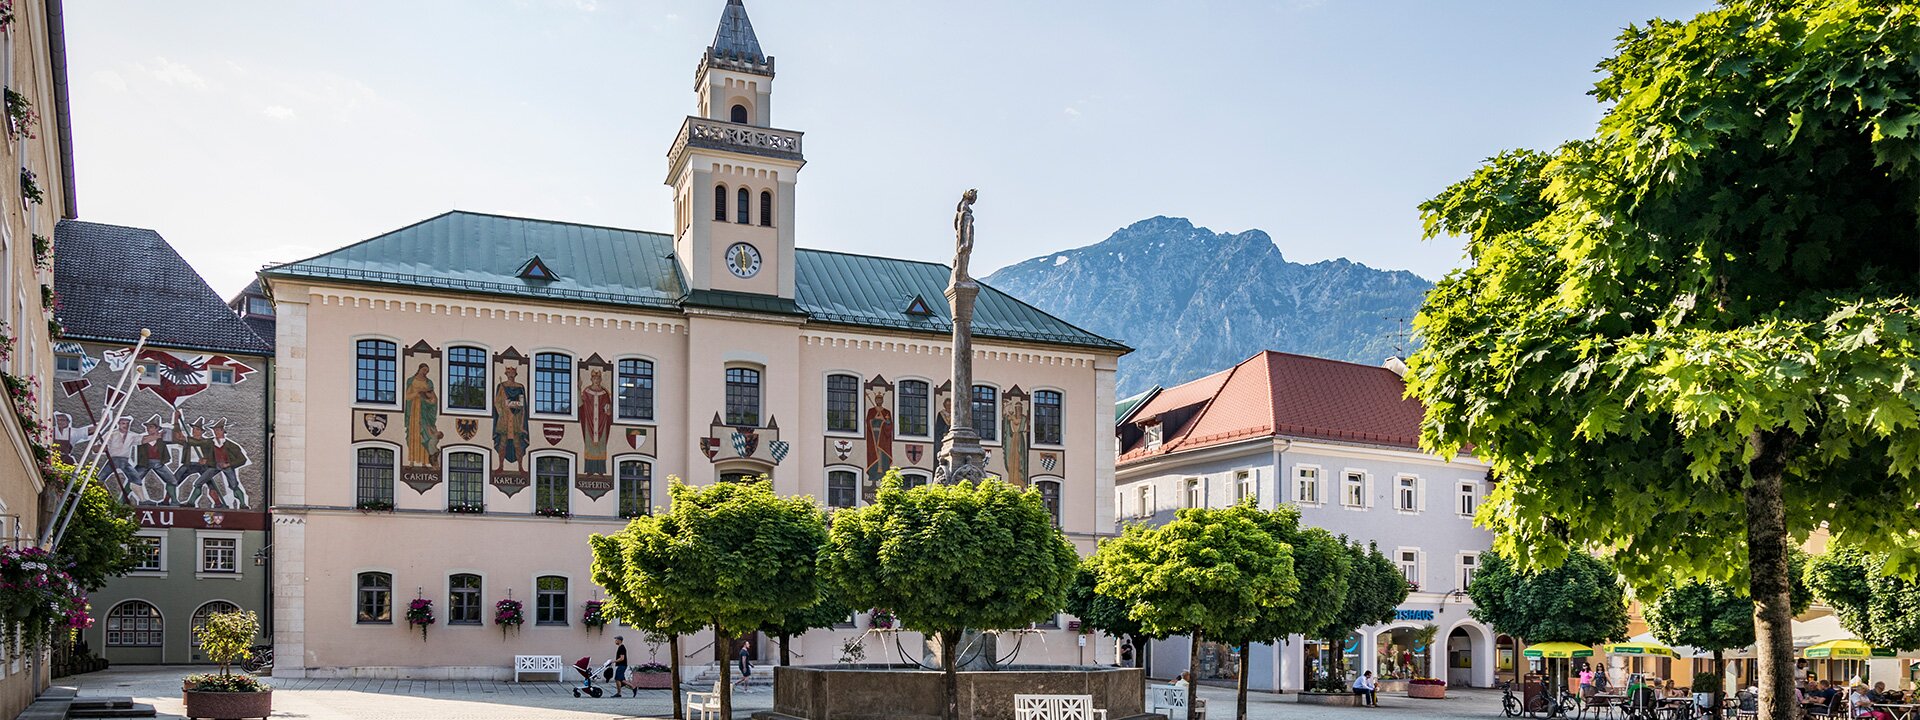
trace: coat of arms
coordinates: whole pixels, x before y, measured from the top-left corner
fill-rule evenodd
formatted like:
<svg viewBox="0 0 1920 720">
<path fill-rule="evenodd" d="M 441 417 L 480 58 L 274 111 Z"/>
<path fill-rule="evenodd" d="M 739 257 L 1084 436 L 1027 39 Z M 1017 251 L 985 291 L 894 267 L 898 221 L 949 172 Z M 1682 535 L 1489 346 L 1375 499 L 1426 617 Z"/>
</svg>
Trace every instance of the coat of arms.
<svg viewBox="0 0 1920 720">
<path fill-rule="evenodd" d="M 790 444 L 786 441 L 775 440 L 769 443 L 769 450 L 774 460 L 775 464 L 781 463 L 790 450 Z"/>
<path fill-rule="evenodd" d="M 716 458 L 720 446 L 719 439 L 714 437 L 701 437 L 699 443 L 701 452 L 711 461 Z"/>
<path fill-rule="evenodd" d="M 478 433 L 478 421 L 474 419 L 461 419 L 456 421 L 456 429 L 458 433 L 463 440 L 471 440 Z"/>
<path fill-rule="evenodd" d="M 376 437 L 380 436 L 388 426 L 388 418 L 386 414 L 382 413 L 370 413 L 363 416 L 363 423 L 368 432 Z"/>
<path fill-rule="evenodd" d="M 739 457 L 751 457 L 757 449 L 759 440 L 757 432 L 751 431 L 737 431 L 732 434 L 732 444 Z"/>
<path fill-rule="evenodd" d="M 924 447 L 916 444 L 910 444 L 906 446 L 906 454 L 911 463 L 917 465 L 920 463 L 924 453 Z"/>
<path fill-rule="evenodd" d="M 566 426 L 559 423 L 544 423 L 542 426 L 543 435 L 550 445 L 556 445 L 565 438 Z"/>
<path fill-rule="evenodd" d="M 639 450 L 645 443 L 649 434 L 649 429 L 645 428 L 628 428 L 625 433 L 626 441 L 632 449 Z"/>
<path fill-rule="evenodd" d="M 849 457 L 853 449 L 852 443 L 848 440 L 841 439 L 834 441 L 833 445 L 834 451 L 837 455 L 839 460 L 844 461 Z"/>
<path fill-rule="evenodd" d="M 1040 464 L 1043 470 L 1049 472 L 1053 471 L 1058 464 L 1059 460 L 1059 456 L 1054 453 L 1042 453 L 1040 456 Z"/>
</svg>

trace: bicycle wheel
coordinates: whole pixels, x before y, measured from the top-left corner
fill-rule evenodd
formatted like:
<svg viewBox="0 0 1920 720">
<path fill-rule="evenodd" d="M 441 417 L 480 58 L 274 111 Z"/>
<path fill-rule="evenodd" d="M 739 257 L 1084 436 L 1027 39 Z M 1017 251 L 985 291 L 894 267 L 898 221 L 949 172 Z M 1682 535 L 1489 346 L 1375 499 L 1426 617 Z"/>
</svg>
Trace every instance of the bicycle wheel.
<svg viewBox="0 0 1920 720">
<path fill-rule="evenodd" d="M 1503 714 L 1507 717 L 1519 717 L 1521 713 L 1521 704 L 1518 698 L 1511 695 L 1506 695 L 1503 699 Z"/>
</svg>

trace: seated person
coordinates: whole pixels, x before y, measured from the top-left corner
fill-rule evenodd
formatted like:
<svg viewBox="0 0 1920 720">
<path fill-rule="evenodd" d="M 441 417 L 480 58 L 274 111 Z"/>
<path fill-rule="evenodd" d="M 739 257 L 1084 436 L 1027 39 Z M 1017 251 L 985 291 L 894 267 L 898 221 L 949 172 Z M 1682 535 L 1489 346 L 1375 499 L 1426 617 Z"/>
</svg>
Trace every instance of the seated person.
<svg viewBox="0 0 1920 720">
<path fill-rule="evenodd" d="M 1374 679 L 1372 671 L 1367 671 L 1353 681 L 1352 686 L 1352 691 L 1360 704 L 1369 707 L 1377 707 L 1377 685 Z"/>
<path fill-rule="evenodd" d="M 1851 709 L 1847 716 L 1857 718 L 1869 718 L 1873 720 L 1893 720 L 1891 714 L 1885 711 L 1874 707 L 1874 703 L 1868 696 L 1869 691 L 1864 684 L 1854 685 L 1848 696 L 1847 706 Z"/>
<path fill-rule="evenodd" d="M 1876 682 L 1872 688 L 1867 691 L 1867 695 L 1868 699 L 1875 703 L 1882 703 L 1893 702 L 1888 697 L 1886 685 L 1884 681 L 1880 682 Z"/>
</svg>

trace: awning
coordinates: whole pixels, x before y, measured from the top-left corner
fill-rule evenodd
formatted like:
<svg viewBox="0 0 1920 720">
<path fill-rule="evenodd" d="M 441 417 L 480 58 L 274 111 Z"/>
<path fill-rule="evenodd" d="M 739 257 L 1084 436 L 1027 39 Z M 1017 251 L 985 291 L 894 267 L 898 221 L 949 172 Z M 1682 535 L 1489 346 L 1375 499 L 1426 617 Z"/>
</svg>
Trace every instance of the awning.
<svg viewBox="0 0 1920 720">
<path fill-rule="evenodd" d="M 1523 657 L 1534 658 L 1568 658 L 1591 657 L 1595 654 L 1591 647 L 1569 642 L 1546 642 L 1527 646 L 1522 653 Z"/>
</svg>

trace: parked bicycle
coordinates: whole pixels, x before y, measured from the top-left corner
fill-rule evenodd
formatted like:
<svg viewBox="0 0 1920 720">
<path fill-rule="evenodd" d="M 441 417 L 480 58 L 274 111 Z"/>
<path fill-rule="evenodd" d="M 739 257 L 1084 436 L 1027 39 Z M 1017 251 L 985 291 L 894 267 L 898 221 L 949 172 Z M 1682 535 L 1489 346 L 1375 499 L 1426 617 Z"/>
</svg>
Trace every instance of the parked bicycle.
<svg viewBox="0 0 1920 720">
<path fill-rule="evenodd" d="M 257 674 L 273 667 L 274 659 L 273 645 L 254 645 L 249 650 L 249 656 L 242 664 L 243 669 L 249 673 Z"/>
</svg>

